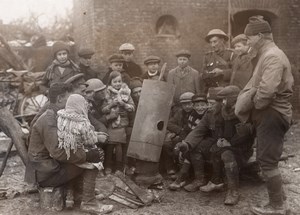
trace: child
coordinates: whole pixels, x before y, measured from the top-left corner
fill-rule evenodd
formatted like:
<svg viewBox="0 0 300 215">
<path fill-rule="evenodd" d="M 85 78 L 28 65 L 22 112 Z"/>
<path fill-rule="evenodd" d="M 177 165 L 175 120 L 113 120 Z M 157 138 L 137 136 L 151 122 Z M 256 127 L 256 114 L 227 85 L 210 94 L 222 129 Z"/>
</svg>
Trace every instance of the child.
<svg viewBox="0 0 300 215">
<path fill-rule="evenodd" d="M 130 95 L 131 91 L 128 87 L 127 84 L 122 81 L 121 73 L 114 71 L 109 75 L 106 97 L 102 110 L 103 114 L 109 114 L 113 110 L 118 113 L 118 117 L 115 119 L 109 122 L 108 126 L 109 142 L 106 149 L 106 166 L 105 173 L 109 175 L 112 171 L 113 158 L 113 154 L 114 148 L 116 153 L 116 170 L 123 170 L 123 166 L 126 158 L 126 128 L 129 124 L 128 113 L 135 111 L 135 106 L 133 101 Z"/>
<path fill-rule="evenodd" d="M 68 45 L 63 42 L 57 41 L 59 42 L 54 43 L 52 47 L 52 51 L 54 58 L 54 59 L 50 66 L 46 69 L 46 73 L 44 77 L 43 78 L 42 83 L 40 87 L 42 92 L 46 92 L 47 89 L 49 89 L 50 85 L 54 83 L 60 82 L 64 82 L 71 77 L 75 75 L 80 73 L 79 67 L 71 60 L 69 58 L 70 51 Z"/>
<path fill-rule="evenodd" d="M 200 92 L 200 85 L 199 72 L 188 65 L 191 55 L 189 51 L 185 50 L 182 50 L 176 54 L 178 66 L 170 71 L 168 75 L 167 82 L 171 83 L 175 85 L 175 89 L 174 100 L 175 105 L 178 105 L 180 95 L 181 95 L 186 92 L 191 92 L 195 94 L 199 94 Z"/>
<path fill-rule="evenodd" d="M 192 98 L 193 106 L 193 110 L 190 115 L 188 121 L 188 127 L 192 130 L 198 125 L 203 116 L 206 112 L 208 108 L 208 104 L 207 99 L 205 95 L 194 95 Z"/>
<path fill-rule="evenodd" d="M 114 54 L 110 56 L 108 60 L 109 60 L 110 65 L 108 71 L 103 79 L 103 83 L 107 85 L 108 83 L 109 76 L 113 71 L 120 72 L 122 77 L 123 82 L 125 82 L 128 86 L 130 83 L 130 81 L 131 77 L 124 71 L 123 66 L 123 65 L 125 61 L 124 57 L 120 54 Z"/>
<path fill-rule="evenodd" d="M 91 169 L 98 168 L 99 170 L 103 169 L 104 153 L 101 148 L 97 148 L 96 143 L 100 142 L 104 143 L 107 138 L 107 134 L 100 132 L 95 132 L 93 127 L 90 122 L 88 118 L 88 102 L 84 98 L 84 97 L 78 94 L 71 94 L 66 103 L 65 109 L 59 110 L 57 113 L 58 117 L 57 122 L 57 132 L 58 136 L 59 148 L 63 148 L 66 153 L 68 161 L 71 155 L 71 149 L 75 153 L 79 148 L 83 148 L 87 150 L 93 149 L 102 155 L 102 160 L 98 163 L 89 163 L 77 164 L 80 168 Z M 67 190 L 66 205 L 71 208 L 74 204 L 73 195 L 73 185 L 72 183 L 68 186 Z"/>
<path fill-rule="evenodd" d="M 147 72 L 142 75 L 142 78 L 145 79 L 158 80 L 159 76 L 160 76 L 159 65 L 161 61 L 161 59 L 159 57 L 155 56 L 148 56 L 144 61 L 144 63 L 147 68 Z"/>
</svg>

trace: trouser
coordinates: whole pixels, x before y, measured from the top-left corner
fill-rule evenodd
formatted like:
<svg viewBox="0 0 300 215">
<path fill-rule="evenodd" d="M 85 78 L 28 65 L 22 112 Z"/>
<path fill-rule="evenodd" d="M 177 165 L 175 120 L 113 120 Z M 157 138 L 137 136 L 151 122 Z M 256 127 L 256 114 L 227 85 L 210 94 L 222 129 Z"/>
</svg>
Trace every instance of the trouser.
<svg viewBox="0 0 300 215">
<path fill-rule="evenodd" d="M 64 163 L 60 165 L 60 168 L 58 172 L 56 172 L 45 180 L 41 181 L 39 181 L 39 172 L 37 172 L 37 179 L 39 186 L 44 187 L 58 187 L 64 185 L 74 179 L 81 175 L 83 173 L 84 169 L 81 168 L 76 166 L 77 165 Z"/>
<path fill-rule="evenodd" d="M 177 143 L 175 143 L 171 141 L 165 141 L 162 147 L 162 154 L 161 159 L 163 163 L 165 168 L 167 171 L 174 170 L 176 169 L 174 153 L 174 148 L 176 144 Z"/>
<path fill-rule="evenodd" d="M 254 122 L 256 130 L 257 140 L 257 159 L 261 167 L 263 173 L 266 177 L 266 183 L 269 196 L 270 203 L 275 206 L 282 206 L 284 198 L 283 191 L 281 175 L 278 166 L 279 160 L 281 156 L 283 149 L 283 143 L 285 134 L 289 128 L 289 123 L 284 119 L 280 113 L 270 108 L 260 111 L 254 111 L 252 118 Z"/>
<path fill-rule="evenodd" d="M 106 167 L 111 168 L 113 167 L 114 163 L 116 163 L 116 169 L 118 170 L 122 170 L 126 162 L 127 144 L 115 143 L 117 144 L 108 144 L 106 147 L 105 155 L 106 155 L 105 161 L 106 165 Z M 114 150 L 115 150 L 116 160 L 116 162 L 114 162 L 113 155 Z"/>
</svg>

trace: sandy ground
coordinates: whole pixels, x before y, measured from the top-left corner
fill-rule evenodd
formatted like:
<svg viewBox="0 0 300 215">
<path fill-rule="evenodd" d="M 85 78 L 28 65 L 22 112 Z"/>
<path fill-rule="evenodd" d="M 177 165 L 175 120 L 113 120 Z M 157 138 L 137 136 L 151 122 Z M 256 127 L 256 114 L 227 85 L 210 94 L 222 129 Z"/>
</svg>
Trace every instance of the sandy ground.
<svg viewBox="0 0 300 215">
<path fill-rule="evenodd" d="M 150 206 L 141 208 L 136 210 L 130 209 L 105 199 L 105 203 L 113 203 L 115 208 L 112 214 L 117 215 L 125 214 L 140 215 L 157 215 L 161 214 L 184 215 L 200 215 L 248 215 L 252 214 L 249 209 L 251 205 L 260 204 L 266 201 L 267 197 L 267 193 L 263 183 L 257 183 L 245 180 L 241 180 L 240 189 L 241 196 L 240 201 L 236 206 L 230 207 L 223 205 L 226 191 L 216 193 L 206 194 L 200 192 L 190 193 L 183 191 L 179 191 L 173 192 L 166 189 L 163 192 L 163 197 L 161 203 L 155 203 Z M 7 190 L 7 199 L 0 199 L 0 215 L 16 215 L 20 214 L 24 215 L 39 214 L 52 215 L 56 214 L 69 215 L 85 214 L 76 209 L 71 211 L 65 210 L 61 212 L 52 212 L 41 210 L 38 206 L 38 194 L 27 194 L 27 185 L 23 181 L 25 168 L 18 156 L 12 156 L 9 160 L 4 173 L 0 179 L 0 190 Z M 280 168 L 283 176 L 285 187 L 288 197 L 288 202 L 291 210 L 288 214 L 300 214 L 300 171 L 297 171 L 300 166 L 300 124 L 292 126 L 287 135 L 284 152 L 290 154 L 295 154 L 295 157 L 291 158 L 285 162 L 280 162 Z M 166 184 L 171 182 L 166 181 Z M 0 163 L 2 163 L 1 158 Z"/>
</svg>

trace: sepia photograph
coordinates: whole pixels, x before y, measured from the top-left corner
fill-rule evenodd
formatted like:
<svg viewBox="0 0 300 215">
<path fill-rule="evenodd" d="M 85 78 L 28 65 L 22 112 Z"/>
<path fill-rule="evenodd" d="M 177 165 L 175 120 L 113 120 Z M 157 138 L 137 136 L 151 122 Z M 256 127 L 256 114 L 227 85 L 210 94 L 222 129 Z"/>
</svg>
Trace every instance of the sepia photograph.
<svg viewBox="0 0 300 215">
<path fill-rule="evenodd" d="M 0 215 L 90 215 L 103 214 L 126 215 L 300 215 L 300 0 L 0 0 Z"/>
</svg>

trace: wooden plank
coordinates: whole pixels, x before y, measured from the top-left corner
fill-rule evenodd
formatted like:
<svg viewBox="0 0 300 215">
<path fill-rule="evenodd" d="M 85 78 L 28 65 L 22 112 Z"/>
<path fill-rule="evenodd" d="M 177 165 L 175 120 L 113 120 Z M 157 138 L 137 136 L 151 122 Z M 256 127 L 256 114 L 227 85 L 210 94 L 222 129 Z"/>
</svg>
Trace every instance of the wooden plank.
<svg viewBox="0 0 300 215">
<path fill-rule="evenodd" d="M 113 194 L 109 196 L 109 200 L 110 199 L 124 205 L 133 209 L 138 209 L 136 208 L 140 207 L 128 201 L 126 201 L 126 200 L 119 197 L 113 193 Z"/>
</svg>

